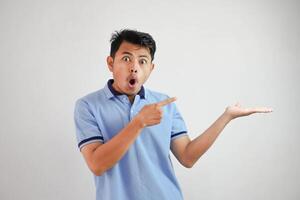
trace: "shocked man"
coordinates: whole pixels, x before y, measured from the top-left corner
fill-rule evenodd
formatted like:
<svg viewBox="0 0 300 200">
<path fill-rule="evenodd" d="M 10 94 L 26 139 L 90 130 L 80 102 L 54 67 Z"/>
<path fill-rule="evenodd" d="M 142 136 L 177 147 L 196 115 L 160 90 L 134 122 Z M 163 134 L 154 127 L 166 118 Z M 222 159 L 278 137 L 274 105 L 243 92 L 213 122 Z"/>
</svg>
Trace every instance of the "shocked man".
<svg viewBox="0 0 300 200">
<path fill-rule="evenodd" d="M 170 157 L 170 150 L 184 167 L 191 168 L 195 163 L 210 147 L 227 124 L 233 119 L 255 113 L 265 113 L 273 111 L 268 108 L 243 108 L 238 104 L 226 108 L 224 112 L 208 129 L 193 140 L 189 138 L 186 125 L 175 103 L 176 97 L 171 98 L 165 94 L 147 89 L 143 85 L 147 80 L 155 67 L 153 62 L 156 46 L 152 36 L 147 33 L 126 29 L 112 34 L 110 54 L 107 58 L 107 65 L 113 76 L 102 89 L 89 94 L 76 101 L 74 116 L 78 146 L 89 168 L 94 175 L 96 190 L 96 200 L 183 200 L 183 195 L 175 175 Z"/>
</svg>

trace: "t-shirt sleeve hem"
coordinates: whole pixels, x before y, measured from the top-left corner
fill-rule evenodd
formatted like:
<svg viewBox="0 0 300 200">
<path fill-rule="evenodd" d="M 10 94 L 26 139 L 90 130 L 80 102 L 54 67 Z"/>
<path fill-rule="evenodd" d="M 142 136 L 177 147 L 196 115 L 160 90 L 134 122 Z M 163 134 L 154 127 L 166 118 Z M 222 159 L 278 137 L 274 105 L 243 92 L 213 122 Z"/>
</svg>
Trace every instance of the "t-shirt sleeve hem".
<svg viewBox="0 0 300 200">
<path fill-rule="evenodd" d="M 78 143 L 78 147 L 80 151 L 82 147 L 88 144 L 99 141 L 102 143 L 104 143 L 104 140 L 102 136 L 96 136 L 92 137 L 85 139 Z"/>
<path fill-rule="evenodd" d="M 180 131 L 182 132 L 178 132 L 171 135 L 171 140 L 173 140 L 180 137 L 185 136 L 187 136 L 187 131 Z"/>
</svg>

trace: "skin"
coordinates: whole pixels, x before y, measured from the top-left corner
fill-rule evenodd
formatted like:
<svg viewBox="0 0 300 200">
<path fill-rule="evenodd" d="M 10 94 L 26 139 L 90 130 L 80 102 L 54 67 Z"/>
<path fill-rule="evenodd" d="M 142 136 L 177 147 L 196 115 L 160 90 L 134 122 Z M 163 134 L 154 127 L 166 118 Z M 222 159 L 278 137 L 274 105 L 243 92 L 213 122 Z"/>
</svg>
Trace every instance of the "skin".
<svg viewBox="0 0 300 200">
<path fill-rule="evenodd" d="M 145 127 L 161 123 L 163 112 L 162 107 L 175 101 L 175 97 L 155 103 L 144 106 L 140 111 L 117 135 L 107 142 L 103 144 L 99 142 L 88 144 L 82 147 L 81 151 L 89 168 L 95 175 L 99 176 L 116 164 L 128 150 L 138 136 Z M 148 49 L 127 42 L 123 42 L 116 53 L 114 58 L 110 56 L 107 57 L 107 64 L 109 69 L 112 73 L 114 79 L 113 88 L 119 92 L 127 95 L 131 103 L 134 101 L 134 97 L 140 90 L 142 85 L 146 82 L 154 68 L 154 64 L 152 63 L 150 54 Z M 264 107 L 250 108 L 244 108 L 238 103 L 232 106 L 228 106 L 225 110 L 211 126 L 197 137 L 192 140 L 187 136 L 180 137 L 171 141 L 171 151 L 182 165 L 190 169 L 196 162 L 209 148 L 214 142 L 221 132 L 230 121 L 239 117 L 247 116 L 256 113 L 267 113 L 272 112 L 272 109 Z M 136 77 L 137 83 L 133 86 L 129 86 L 129 78 Z"/>
</svg>

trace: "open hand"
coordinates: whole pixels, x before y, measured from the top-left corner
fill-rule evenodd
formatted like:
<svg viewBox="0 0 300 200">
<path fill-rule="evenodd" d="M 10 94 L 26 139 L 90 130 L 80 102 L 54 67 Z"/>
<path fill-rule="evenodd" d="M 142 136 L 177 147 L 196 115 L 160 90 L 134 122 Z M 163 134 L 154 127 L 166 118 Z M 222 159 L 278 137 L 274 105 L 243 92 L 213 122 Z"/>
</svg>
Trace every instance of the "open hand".
<svg viewBox="0 0 300 200">
<path fill-rule="evenodd" d="M 225 113 L 232 119 L 239 117 L 247 116 L 252 114 L 255 113 L 268 113 L 274 111 L 270 108 L 264 107 L 244 108 L 243 109 L 239 103 L 237 103 L 233 106 L 228 106 L 226 109 Z"/>
</svg>

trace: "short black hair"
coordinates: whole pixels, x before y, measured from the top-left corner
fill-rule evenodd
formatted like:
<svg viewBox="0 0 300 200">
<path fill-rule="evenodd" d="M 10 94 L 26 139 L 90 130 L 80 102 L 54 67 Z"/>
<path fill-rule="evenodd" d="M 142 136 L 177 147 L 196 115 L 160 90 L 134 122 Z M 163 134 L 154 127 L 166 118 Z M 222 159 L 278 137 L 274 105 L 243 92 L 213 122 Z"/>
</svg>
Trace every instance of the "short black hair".
<svg viewBox="0 0 300 200">
<path fill-rule="evenodd" d="M 114 57 L 120 46 L 123 41 L 125 41 L 134 44 L 139 45 L 142 47 L 148 48 L 150 52 L 151 57 L 151 61 L 153 61 L 155 52 L 156 50 L 156 44 L 154 40 L 150 34 L 144 32 L 140 32 L 136 30 L 127 29 L 123 29 L 119 31 L 114 31 L 116 32 L 112 34 L 112 36 L 110 40 L 111 44 L 110 56 L 114 58 Z"/>
</svg>

